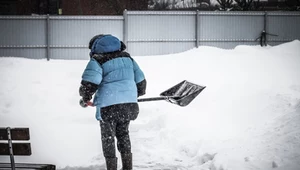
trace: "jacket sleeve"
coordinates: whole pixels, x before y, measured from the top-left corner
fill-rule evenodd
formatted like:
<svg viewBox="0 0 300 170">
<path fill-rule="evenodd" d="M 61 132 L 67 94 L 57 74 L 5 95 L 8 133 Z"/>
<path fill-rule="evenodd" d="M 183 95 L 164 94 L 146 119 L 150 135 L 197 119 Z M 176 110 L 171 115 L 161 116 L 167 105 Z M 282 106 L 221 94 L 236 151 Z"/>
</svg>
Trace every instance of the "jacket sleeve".
<svg viewBox="0 0 300 170">
<path fill-rule="evenodd" d="M 82 75 L 82 80 L 93 83 L 94 84 L 100 85 L 99 84 L 101 83 L 102 79 L 102 69 L 99 63 L 93 58 L 91 58 L 84 71 Z"/>
<path fill-rule="evenodd" d="M 81 85 L 79 89 L 79 94 L 83 99 L 86 102 L 92 99 L 92 95 L 97 91 L 98 87 L 102 80 L 102 69 L 101 67 L 95 59 L 91 58 L 84 71 L 82 77 Z"/>
<path fill-rule="evenodd" d="M 142 71 L 139 67 L 137 63 L 133 60 L 132 59 L 133 63 L 135 77 L 135 81 L 137 86 L 138 93 L 138 97 L 143 95 L 146 94 L 146 87 L 147 83 L 143 72 Z"/>
</svg>

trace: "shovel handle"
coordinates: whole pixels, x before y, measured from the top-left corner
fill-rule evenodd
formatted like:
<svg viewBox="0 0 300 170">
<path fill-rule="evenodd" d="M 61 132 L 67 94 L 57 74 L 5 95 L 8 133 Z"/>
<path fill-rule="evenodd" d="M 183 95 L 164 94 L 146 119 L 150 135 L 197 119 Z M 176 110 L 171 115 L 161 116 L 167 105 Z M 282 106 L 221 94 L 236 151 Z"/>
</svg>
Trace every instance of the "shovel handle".
<svg viewBox="0 0 300 170">
<path fill-rule="evenodd" d="M 142 102 L 151 101 L 166 100 L 168 97 L 154 97 L 150 98 L 144 98 L 138 99 L 138 102 Z"/>
<path fill-rule="evenodd" d="M 142 102 L 153 101 L 166 100 L 171 98 L 178 99 L 181 97 L 174 97 L 162 96 L 164 97 L 159 97 L 145 98 L 138 99 L 138 102 Z M 94 107 L 93 102 L 90 101 L 86 103 L 85 102 L 86 106 L 90 106 L 93 107 L 93 105 Z"/>
<path fill-rule="evenodd" d="M 156 97 L 148 98 L 144 98 L 138 99 L 138 102 L 155 101 L 162 100 L 168 100 L 172 99 L 177 100 L 181 98 L 182 97 L 174 96 L 163 96 L 161 97 Z"/>
</svg>

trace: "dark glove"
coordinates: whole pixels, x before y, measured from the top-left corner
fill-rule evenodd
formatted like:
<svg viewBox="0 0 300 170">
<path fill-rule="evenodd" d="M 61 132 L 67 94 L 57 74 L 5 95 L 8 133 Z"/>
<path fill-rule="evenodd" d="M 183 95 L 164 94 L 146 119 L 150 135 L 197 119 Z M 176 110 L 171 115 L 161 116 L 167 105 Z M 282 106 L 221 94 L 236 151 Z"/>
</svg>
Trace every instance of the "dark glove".
<svg viewBox="0 0 300 170">
<path fill-rule="evenodd" d="M 144 80 L 136 84 L 137 86 L 138 93 L 138 97 L 144 95 L 146 92 L 146 85 L 147 83 L 145 78 Z"/>
<path fill-rule="evenodd" d="M 81 85 L 79 89 L 79 93 L 82 98 L 82 99 L 85 103 L 91 100 L 92 99 L 92 95 L 93 95 L 86 86 L 82 85 Z"/>
<path fill-rule="evenodd" d="M 79 103 L 81 107 L 86 108 L 88 105 L 86 102 L 85 103 L 83 99 L 80 99 Z"/>
<path fill-rule="evenodd" d="M 85 108 L 89 106 L 93 107 L 95 105 L 90 101 L 86 102 L 82 99 L 80 99 L 79 103 L 81 107 Z"/>
<path fill-rule="evenodd" d="M 86 103 L 92 99 L 93 94 L 97 91 L 98 87 L 99 86 L 90 82 L 84 81 L 84 79 L 81 83 L 81 85 L 79 89 L 79 94 L 82 98 L 85 103 Z"/>
</svg>

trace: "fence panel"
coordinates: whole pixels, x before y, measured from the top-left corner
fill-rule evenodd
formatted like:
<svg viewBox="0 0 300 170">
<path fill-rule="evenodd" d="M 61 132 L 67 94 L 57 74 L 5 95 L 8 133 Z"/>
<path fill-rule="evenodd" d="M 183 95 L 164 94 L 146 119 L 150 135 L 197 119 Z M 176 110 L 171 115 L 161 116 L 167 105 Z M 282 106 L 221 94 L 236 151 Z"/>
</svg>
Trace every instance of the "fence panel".
<svg viewBox="0 0 300 170">
<path fill-rule="evenodd" d="M 58 59 L 62 58 L 67 59 L 89 59 L 89 53 L 88 44 L 90 39 L 94 36 L 100 34 L 112 34 L 116 36 L 121 40 L 123 36 L 123 16 L 57 16 L 55 17 L 50 17 L 50 26 L 49 30 L 50 46 L 50 58 L 54 59 Z"/>
<path fill-rule="evenodd" d="M 219 12 L 211 11 L 207 12 L 191 11 L 125 11 L 123 16 L 0 16 L 0 56 L 6 56 L 23 57 L 37 59 L 49 58 L 52 59 L 89 59 L 88 41 L 95 35 L 100 34 L 113 34 L 126 43 L 127 49 L 133 56 L 156 55 L 161 55 L 182 52 L 196 47 L 199 45 L 211 46 L 228 49 L 232 49 L 238 45 L 259 45 L 259 41 L 256 41 L 264 29 L 270 34 L 275 34 L 279 36 L 267 35 L 267 43 L 271 45 L 276 45 L 297 39 L 300 39 L 300 12 Z"/>
<path fill-rule="evenodd" d="M 195 14 L 197 13 L 192 11 L 188 12 L 173 12 L 163 11 L 159 12 L 155 11 L 128 11 L 128 39 L 127 43 L 131 54 L 134 55 L 151 55 L 166 54 L 175 53 L 187 50 L 195 47 Z"/>
<path fill-rule="evenodd" d="M 239 12 L 199 12 L 198 22 L 199 24 L 199 29 L 198 38 L 200 42 L 200 45 L 205 45 L 218 47 L 227 49 L 233 48 L 237 45 L 242 44 L 250 44 L 248 45 L 258 44 L 256 39 L 264 29 L 264 12 L 247 12 L 243 13 Z"/>
<path fill-rule="evenodd" d="M 266 22 L 267 28 L 267 33 L 271 34 L 275 34 L 273 35 L 267 35 L 268 39 L 268 44 L 272 45 L 276 45 L 280 44 L 284 42 L 292 41 L 296 39 L 300 40 L 300 13 L 298 12 L 284 12 L 286 13 L 280 12 L 269 12 L 267 15 L 267 24 Z M 273 36 L 276 35 L 278 36 Z"/>
<path fill-rule="evenodd" d="M 24 17 L 20 16 L 0 16 L 0 56 L 28 57 L 29 58 L 38 59 L 45 58 L 46 50 L 46 34 L 47 36 L 46 29 L 46 17 L 34 16 L 28 16 Z"/>
</svg>

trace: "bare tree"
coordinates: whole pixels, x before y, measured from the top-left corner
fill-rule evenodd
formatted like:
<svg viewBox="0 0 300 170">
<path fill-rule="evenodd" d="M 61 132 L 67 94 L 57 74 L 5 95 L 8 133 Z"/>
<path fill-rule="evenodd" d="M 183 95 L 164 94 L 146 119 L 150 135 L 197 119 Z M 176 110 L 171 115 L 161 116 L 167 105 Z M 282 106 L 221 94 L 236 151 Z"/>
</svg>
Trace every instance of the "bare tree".
<svg viewBox="0 0 300 170">
<path fill-rule="evenodd" d="M 153 5 L 149 7 L 152 9 L 157 10 L 162 10 L 169 9 L 171 5 L 172 6 L 175 6 L 173 5 L 172 5 L 170 1 L 168 0 L 161 0 L 163 1 L 156 0 L 152 0 L 151 4 Z"/>
<path fill-rule="evenodd" d="M 217 0 L 217 1 L 219 5 L 217 5 L 219 9 L 219 10 L 224 11 L 228 11 L 232 10 L 233 6 L 233 0 Z"/>
<path fill-rule="evenodd" d="M 300 10 L 300 0 L 285 0 L 284 2 L 286 6 L 286 10 L 288 10 L 293 11 Z"/>
<path fill-rule="evenodd" d="M 196 0 L 196 2 L 197 6 L 201 8 L 202 7 L 210 7 L 211 5 L 211 4 L 210 0 Z"/>
<path fill-rule="evenodd" d="M 235 9 L 236 10 L 247 11 L 254 10 L 258 10 L 261 6 L 260 0 L 233 0 L 236 2 Z"/>
<path fill-rule="evenodd" d="M 253 0 L 234 0 L 237 4 L 237 8 L 240 10 L 244 11 L 248 11 L 252 8 L 251 7 Z"/>
<path fill-rule="evenodd" d="M 117 15 L 122 15 L 124 8 L 121 6 L 124 6 L 124 4 L 121 4 L 120 0 L 106 0 L 106 1 L 111 9 L 113 9 Z"/>
<path fill-rule="evenodd" d="M 77 0 L 78 6 L 78 14 L 81 15 L 83 14 L 83 12 L 81 4 L 81 0 Z"/>
</svg>

